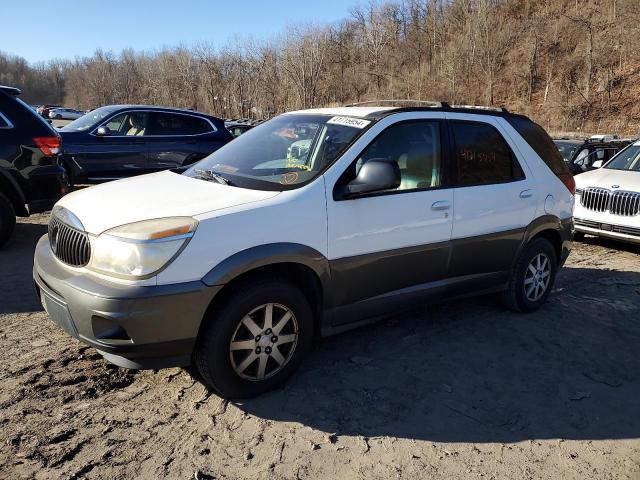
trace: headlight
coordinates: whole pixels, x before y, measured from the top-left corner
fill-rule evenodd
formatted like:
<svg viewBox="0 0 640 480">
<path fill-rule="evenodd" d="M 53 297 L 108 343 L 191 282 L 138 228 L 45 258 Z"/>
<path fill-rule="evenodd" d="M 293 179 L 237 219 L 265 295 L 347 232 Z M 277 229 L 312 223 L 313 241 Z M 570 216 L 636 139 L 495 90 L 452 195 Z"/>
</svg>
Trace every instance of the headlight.
<svg viewBox="0 0 640 480">
<path fill-rule="evenodd" d="M 158 272 L 172 261 L 191 238 L 198 224 L 197 220 L 189 217 L 173 217 L 160 219 L 148 220 L 120 226 L 107 231 L 91 239 L 92 254 L 88 268 L 97 272 L 128 279 L 140 279 L 147 278 Z"/>
</svg>

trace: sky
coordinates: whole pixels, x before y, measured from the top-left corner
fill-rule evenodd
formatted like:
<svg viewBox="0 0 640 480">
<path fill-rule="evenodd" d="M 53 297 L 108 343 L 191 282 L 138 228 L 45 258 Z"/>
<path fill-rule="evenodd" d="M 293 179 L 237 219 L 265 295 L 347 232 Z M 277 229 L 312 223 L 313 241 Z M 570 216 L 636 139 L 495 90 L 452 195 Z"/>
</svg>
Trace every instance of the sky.
<svg viewBox="0 0 640 480">
<path fill-rule="evenodd" d="M 329 23 L 348 17 L 350 8 L 358 4 L 358 0 L 224 0 L 108 0 L 104 1 L 86 0 L 38 0 L 10 1 L 0 0 L 0 23 L 2 27 L 0 51 L 24 57 L 31 63 L 58 58 L 73 59 L 78 56 L 90 56 L 97 48 L 118 53 L 125 48 L 132 48 L 137 51 L 148 51 L 182 44 L 190 46 L 206 40 L 219 47 L 237 38 L 265 39 L 284 32 L 288 26 L 303 23 Z"/>
</svg>

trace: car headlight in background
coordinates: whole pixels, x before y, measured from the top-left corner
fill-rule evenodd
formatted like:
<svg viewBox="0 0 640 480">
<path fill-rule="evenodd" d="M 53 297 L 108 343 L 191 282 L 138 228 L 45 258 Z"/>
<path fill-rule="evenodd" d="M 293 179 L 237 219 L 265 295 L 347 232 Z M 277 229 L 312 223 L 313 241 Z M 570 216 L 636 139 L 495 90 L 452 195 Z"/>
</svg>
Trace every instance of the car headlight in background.
<svg viewBox="0 0 640 480">
<path fill-rule="evenodd" d="M 113 228 L 91 239 L 92 254 L 88 268 L 97 272 L 122 278 L 131 279 L 141 279 L 150 277 L 170 263 L 177 255 L 193 235 L 198 223 L 195 219 L 188 217 L 173 217 L 142 221 Z"/>
</svg>

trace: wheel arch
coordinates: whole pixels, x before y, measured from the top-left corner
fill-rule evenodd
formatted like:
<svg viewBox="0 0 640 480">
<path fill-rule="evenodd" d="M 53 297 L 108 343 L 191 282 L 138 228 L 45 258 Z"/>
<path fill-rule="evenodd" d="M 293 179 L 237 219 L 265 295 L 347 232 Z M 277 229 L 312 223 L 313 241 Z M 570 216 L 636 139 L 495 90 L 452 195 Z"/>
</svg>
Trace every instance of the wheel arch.
<svg viewBox="0 0 640 480">
<path fill-rule="evenodd" d="M 283 278 L 301 289 L 310 302 L 314 315 L 314 333 L 319 334 L 323 321 L 323 314 L 330 290 L 330 272 L 328 260 L 318 251 L 305 245 L 290 243 L 276 243 L 251 248 L 237 253 L 223 261 L 215 267 L 202 278 L 203 282 L 210 286 L 223 286 L 208 306 L 206 316 L 218 305 L 219 305 L 242 284 L 258 278 Z"/>
<path fill-rule="evenodd" d="M 556 216 L 552 215 L 546 215 L 536 219 L 530 223 L 525 232 L 522 245 L 518 253 L 518 257 L 526 245 L 536 238 L 543 238 L 549 241 L 552 245 L 555 251 L 559 264 L 563 263 L 564 259 L 568 254 L 569 248 L 567 243 L 571 241 L 573 234 L 573 223 L 571 219 L 563 220 Z"/>
<path fill-rule="evenodd" d="M 26 201 L 24 193 L 15 179 L 9 173 L 2 169 L 0 169 L 0 192 L 4 193 L 8 197 L 12 204 L 17 215 L 22 216 L 27 216 L 28 212 L 25 207 Z"/>
</svg>

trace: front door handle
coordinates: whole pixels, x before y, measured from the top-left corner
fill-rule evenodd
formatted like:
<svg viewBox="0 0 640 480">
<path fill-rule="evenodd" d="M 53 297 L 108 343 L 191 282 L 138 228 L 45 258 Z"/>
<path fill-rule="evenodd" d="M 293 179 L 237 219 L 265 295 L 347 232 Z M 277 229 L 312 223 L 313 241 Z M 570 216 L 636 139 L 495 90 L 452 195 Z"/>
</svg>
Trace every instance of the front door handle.
<svg viewBox="0 0 640 480">
<path fill-rule="evenodd" d="M 524 199 L 529 198 L 533 196 L 533 190 L 531 189 L 527 189 L 520 192 L 520 198 Z"/>
<path fill-rule="evenodd" d="M 435 211 L 438 211 L 447 210 L 451 207 L 448 201 L 436 201 L 431 205 L 431 209 Z"/>
</svg>

